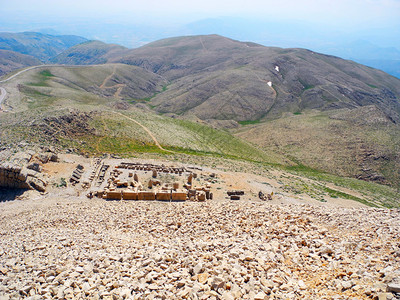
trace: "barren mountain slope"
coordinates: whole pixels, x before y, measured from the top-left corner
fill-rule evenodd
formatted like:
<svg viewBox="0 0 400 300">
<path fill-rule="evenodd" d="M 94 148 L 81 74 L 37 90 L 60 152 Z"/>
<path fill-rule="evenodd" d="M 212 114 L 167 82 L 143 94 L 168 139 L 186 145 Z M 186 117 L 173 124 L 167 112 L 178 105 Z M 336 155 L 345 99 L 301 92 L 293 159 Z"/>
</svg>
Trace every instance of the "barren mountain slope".
<svg viewBox="0 0 400 300">
<path fill-rule="evenodd" d="M 398 166 L 399 98 L 400 80 L 379 71 L 351 62 L 301 49 L 285 49 L 265 47 L 252 43 L 243 43 L 216 35 L 206 36 L 182 37 L 158 41 L 137 49 L 108 51 L 114 48 L 101 44 L 107 52 L 91 53 L 97 43 L 87 43 L 90 61 L 102 60 L 117 61 L 131 65 L 109 63 L 99 66 L 81 68 L 71 67 L 56 67 L 47 72 L 37 72 L 22 75 L 20 83 L 7 86 L 10 95 L 5 104 L 14 109 L 35 109 L 73 107 L 90 111 L 98 104 L 115 109 L 131 110 L 135 104 L 146 110 L 151 109 L 174 118 L 183 118 L 198 122 L 206 121 L 217 126 L 240 127 L 237 121 L 242 124 L 261 123 L 253 132 L 252 125 L 239 128 L 239 136 L 262 147 L 265 152 L 279 151 L 279 157 L 285 156 L 299 164 L 338 174 L 397 185 L 399 181 Z M 198 147 L 201 141 L 191 142 L 184 144 L 195 150 L 208 151 L 217 147 Z M 168 138 L 163 141 L 166 145 L 182 147 L 181 138 L 168 143 Z M 310 109 L 323 117 L 308 119 Z M 336 119 L 332 116 L 346 112 L 344 116 Z M 383 123 L 373 124 L 376 119 L 384 119 Z M 305 116 L 292 119 L 293 114 Z M 77 54 L 72 50 L 67 56 Z M 226 153 L 225 148 L 217 153 Z M 85 48 L 85 44 L 74 49 Z M 294 131 L 299 134 L 292 137 Z M 281 159 L 271 161 L 286 161 Z"/>
<path fill-rule="evenodd" d="M 52 63 L 74 65 L 88 65 L 106 63 L 111 57 L 123 55 L 128 49 L 122 46 L 113 44 L 107 44 L 100 41 L 89 41 L 77 45 L 70 48 L 50 60 Z"/>
<path fill-rule="evenodd" d="M 9 98 L 7 102 L 14 111 L 30 109 L 41 107 L 41 109 L 54 109 L 56 105 L 61 105 L 67 101 L 66 107 L 70 106 L 89 105 L 93 107 L 97 105 L 122 99 L 132 101 L 152 96 L 156 93 L 161 91 L 166 82 L 162 77 L 138 67 L 119 64 L 102 65 L 83 67 L 47 66 L 29 71 L 21 74 L 7 83 L 3 84 L 8 90 Z M 130 104 L 124 102 L 125 106 Z"/>
<path fill-rule="evenodd" d="M 332 56 L 323 55 L 302 49 L 286 49 L 266 47 L 251 43 L 240 42 L 215 35 L 174 38 L 158 41 L 130 51 L 122 57 L 116 57 L 109 60 L 140 66 L 166 77 L 171 83 L 167 91 L 154 98 L 152 103 L 157 111 L 179 113 L 188 112 L 198 114 L 200 118 L 205 118 L 202 112 L 206 111 L 207 118 L 245 120 L 256 120 L 264 117 L 275 118 L 287 111 L 294 112 L 312 108 L 323 110 L 342 108 L 351 108 L 368 105 L 376 105 L 395 122 L 400 122 L 400 80 L 383 72 Z M 216 107 L 215 102 L 222 103 L 221 107 Z"/>
<path fill-rule="evenodd" d="M 137 152 L 160 152 L 144 129 L 136 121 L 148 128 L 160 143 L 171 151 L 204 155 L 228 156 L 265 162 L 284 164 L 288 160 L 281 156 L 264 152 L 224 131 L 214 129 L 199 122 L 177 119 L 155 114 L 144 104 L 158 92 L 162 92 L 165 81 L 162 77 L 138 67 L 119 64 L 106 64 L 104 65 L 82 67 L 46 66 L 25 72 L 4 84 L 8 93 L 8 97 L 4 105 L 12 114 L 7 113 L 0 115 L 1 139 L 2 144 L 15 144 L 19 141 L 27 141 L 35 143 L 54 144 L 93 154 L 114 153 L 133 155 Z"/>
<path fill-rule="evenodd" d="M 39 65 L 43 63 L 39 60 L 31 56 L 22 54 L 13 51 L 5 50 L 1 50 L 0 48 L 0 76 L 1 76 L 14 70 L 29 66 Z"/>
<path fill-rule="evenodd" d="M 299 115 L 289 115 L 279 119 L 258 124 L 245 126 L 236 131 L 237 136 L 256 144 L 262 149 L 280 153 L 303 165 L 344 176 L 349 176 L 372 181 L 399 186 L 400 180 L 400 141 L 399 126 L 393 123 L 380 111 L 374 106 L 366 106 L 356 109 L 345 109 L 322 112 L 315 111 L 307 111 Z"/>
</svg>

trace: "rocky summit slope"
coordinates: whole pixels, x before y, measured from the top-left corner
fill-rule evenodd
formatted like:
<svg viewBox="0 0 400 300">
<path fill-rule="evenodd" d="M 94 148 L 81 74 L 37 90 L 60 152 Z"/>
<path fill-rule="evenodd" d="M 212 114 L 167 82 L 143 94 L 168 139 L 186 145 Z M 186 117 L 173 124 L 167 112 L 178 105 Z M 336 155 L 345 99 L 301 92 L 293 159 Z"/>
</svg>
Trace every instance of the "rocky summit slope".
<svg viewBox="0 0 400 300">
<path fill-rule="evenodd" d="M 2 203 L 0 231 L 0 295 L 2 299 L 37 298 L 69 299 L 88 298 L 113 299 L 376 299 L 396 299 L 396 283 L 400 278 L 400 242 L 399 237 L 400 215 L 398 210 L 359 208 L 317 207 L 306 205 L 273 205 L 258 201 L 209 201 L 205 203 L 176 203 L 113 201 L 79 199 L 69 195 L 37 200 Z"/>
</svg>

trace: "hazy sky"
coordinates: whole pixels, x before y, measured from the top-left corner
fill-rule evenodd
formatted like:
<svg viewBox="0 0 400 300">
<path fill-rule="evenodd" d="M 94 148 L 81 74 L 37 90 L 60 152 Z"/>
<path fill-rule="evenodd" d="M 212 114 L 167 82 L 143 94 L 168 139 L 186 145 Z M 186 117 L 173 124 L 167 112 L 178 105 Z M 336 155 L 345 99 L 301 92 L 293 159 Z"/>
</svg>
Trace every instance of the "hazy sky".
<svg viewBox="0 0 400 300">
<path fill-rule="evenodd" d="M 153 13 L 157 18 L 169 16 L 178 20 L 189 21 L 207 17 L 228 16 L 253 16 L 259 18 L 294 19 L 312 22 L 330 23 L 335 22 L 339 25 L 364 24 L 389 24 L 398 23 L 400 19 L 400 0 L 282 0 L 278 1 L 264 0 L 203 0 L 199 1 L 177 0 L 83 0 L 0 0 L 0 12 L 12 14 L 22 10 L 35 13 L 62 16 L 100 16 L 112 19 L 117 16 L 124 15 L 127 20 L 131 14 L 132 18 L 140 18 L 141 13 L 147 17 Z M 151 22 L 157 20 L 147 20 Z"/>
<path fill-rule="evenodd" d="M 400 0 L 221 0 L 70 0 L 0 0 L 0 31 L 18 32 L 25 31 L 35 31 L 51 34 L 71 34 L 134 48 L 159 39 L 175 36 L 206 34 L 218 34 L 242 41 L 252 41 L 263 45 L 289 48 L 298 47 L 355 60 L 373 67 L 382 68 L 396 76 L 400 76 Z"/>
</svg>

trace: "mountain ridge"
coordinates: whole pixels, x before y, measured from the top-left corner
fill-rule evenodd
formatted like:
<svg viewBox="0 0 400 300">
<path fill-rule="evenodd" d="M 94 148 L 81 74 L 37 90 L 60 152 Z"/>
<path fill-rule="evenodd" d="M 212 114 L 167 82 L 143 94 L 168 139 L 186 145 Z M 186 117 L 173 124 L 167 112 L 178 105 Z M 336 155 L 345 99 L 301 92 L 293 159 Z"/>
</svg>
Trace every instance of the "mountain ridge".
<svg viewBox="0 0 400 300">
<path fill-rule="evenodd" d="M 0 49 L 0 76 L 17 69 L 25 67 L 38 65 L 42 64 L 42 62 L 34 57 L 13 51 Z"/>
<path fill-rule="evenodd" d="M 32 56 L 44 62 L 48 62 L 50 58 L 55 56 L 74 45 L 87 41 L 87 39 L 79 36 L 69 35 L 61 35 L 57 36 L 33 32 L 9 33 L 11 32 L 0 32 L 0 49 L 9 50 Z"/>
<path fill-rule="evenodd" d="M 251 112 L 245 112 L 241 115 L 234 115 L 233 119 L 241 121 L 258 119 L 264 115 L 270 114 L 274 117 L 278 116 L 289 106 L 293 112 L 309 108 L 317 108 L 324 109 L 346 107 L 356 107 L 375 103 L 395 122 L 400 122 L 400 105 L 398 101 L 400 97 L 399 79 L 365 66 L 333 56 L 316 53 L 307 49 L 266 47 L 261 45 L 236 41 L 216 35 L 208 36 L 192 36 L 161 40 L 136 49 L 129 50 L 123 57 L 114 57 L 111 61 L 139 66 L 154 72 L 181 86 L 187 85 L 191 81 L 197 83 L 196 76 L 204 78 L 214 71 L 213 77 L 218 78 L 218 72 L 235 73 L 242 72 L 242 80 L 249 76 L 257 77 L 260 82 L 271 83 L 273 88 L 278 95 L 276 100 L 269 98 L 270 105 L 264 108 L 262 114 Z M 167 92 L 159 95 L 152 100 L 157 111 L 165 113 L 170 112 L 186 113 L 170 103 L 177 99 L 176 94 L 171 94 L 172 87 Z M 222 87 L 201 86 L 197 88 L 191 88 L 190 94 L 201 94 L 208 91 L 213 94 L 225 93 L 229 90 Z M 236 93 L 229 99 L 244 98 L 250 94 L 242 95 Z M 226 119 L 227 116 L 215 114 L 208 118 Z M 261 94 L 255 95 L 259 102 L 263 102 L 266 98 Z M 187 95 L 179 103 L 191 101 L 192 95 Z M 204 101 L 210 98 L 210 96 L 205 96 Z M 197 103 L 192 103 L 191 107 L 195 107 Z"/>
</svg>

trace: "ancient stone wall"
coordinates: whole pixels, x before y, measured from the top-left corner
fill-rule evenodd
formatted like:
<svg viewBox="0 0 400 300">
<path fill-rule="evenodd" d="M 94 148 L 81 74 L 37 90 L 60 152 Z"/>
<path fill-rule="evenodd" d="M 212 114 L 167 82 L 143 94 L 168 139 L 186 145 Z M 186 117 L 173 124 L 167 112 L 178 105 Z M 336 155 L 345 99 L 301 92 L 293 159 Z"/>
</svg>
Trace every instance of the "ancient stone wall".
<svg viewBox="0 0 400 300">
<path fill-rule="evenodd" d="M 15 188 L 21 188 L 26 189 L 30 188 L 27 182 L 26 181 L 27 178 L 24 173 L 21 173 L 22 169 L 21 167 L 15 166 L 8 164 L 3 164 L 5 165 L 0 165 L 0 187 Z"/>
<path fill-rule="evenodd" d="M 20 152 L 10 155 L 7 157 L 3 157 L 4 161 L 0 163 L 0 187 L 16 189 L 34 189 L 44 193 L 47 185 L 47 180 L 41 172 L 41 165 L 49 162 L 50 161 L 57 161 L 58 158 L 56 154 L 48 150 L 49 151 L 36 153 L 32 151 Z"/>
</svg>

